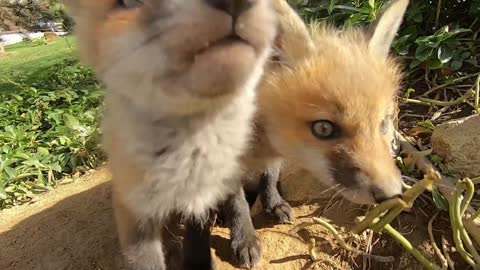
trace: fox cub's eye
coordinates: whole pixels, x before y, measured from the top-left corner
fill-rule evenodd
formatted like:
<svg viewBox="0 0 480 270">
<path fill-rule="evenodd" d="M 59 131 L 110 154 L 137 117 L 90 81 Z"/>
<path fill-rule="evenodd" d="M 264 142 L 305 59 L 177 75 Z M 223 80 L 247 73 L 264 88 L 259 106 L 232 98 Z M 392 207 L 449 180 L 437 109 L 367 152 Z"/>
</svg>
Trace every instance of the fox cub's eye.
<svg viewBox="0 0 480 270">
<path fill-rule="evenodd" d="M 382 134 L 386 134 L 388 132 L 389 128 L 390 119 L 388 118 L 384 119 L 381 123 L 380 127 L 380 131 Z"/>
<path fill-rule="evenodd" d="M 311 131 L 313 135 L 319 139 L 324 140 L 333 139 L 337 137 L 338 137 L 338 131 L 335 125 L 331 122 L 327 120 L 320 120 L 313 122 L 311 125 Z"/>
<path fill-rule="evenodd" d="M 143 4 L 144 1 L 142 0 L 118 0 L 120 6 L 127 8 L 132 8 L 140 5 Z"/>
</svg>

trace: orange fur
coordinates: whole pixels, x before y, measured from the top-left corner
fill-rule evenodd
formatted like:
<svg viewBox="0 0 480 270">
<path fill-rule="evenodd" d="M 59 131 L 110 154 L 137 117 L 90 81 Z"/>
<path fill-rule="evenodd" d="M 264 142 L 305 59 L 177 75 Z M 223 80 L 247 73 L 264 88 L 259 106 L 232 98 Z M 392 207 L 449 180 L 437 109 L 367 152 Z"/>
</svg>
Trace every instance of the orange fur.
<svg viewBox="0 0 480 270">
<path fill-rule="evenodd" d="M 371 49 L 370 40 L 372 36 L 360 29 L 336 29 L 331 26 L 313 23 L 309 27 L 309 37 L 299 30 L 298 23 L 288 17 L 294 16 L 285 11 L 281 13 L 281 25 L 286 26 L 279 41 L 279 54 L 285 56 L 286 60 L 279 65 L 273 65 L 265 77 L 259 91 L 260 120 L 267 131 L 267 136 L 273 137 L 279 152 L 287 157 L 304 163 L 313 158 L 300 151 L 289 151 L 293 148 L 314 150 L 319 169 L 326 174 L 316 176 L 330 178 L 328 170 L 334 169 L 343 170 L 359 169 L 368 180 L 364 187 L 357 187 L 359 191 L 378 187 L 382 190 L 398 189 L 400 181 L 400 174 L 390 153 L 390 144 L 393 138 L 393 122 L 396 112 L 396 96 L 402 77 L 400 66 L 393 57 L 382 57 L 380 53 Z M 333 140 L 320 140 L 313 135 L 309 126 L 315 120 L 328 120 L 336 124 L 342 132 L 342 136 Z M 338 166 L 335 161 L 340 158 L 351 160 L 351 168 Z M 386 118 L 389 122 L 389 132 L 385 134 L 380 133 L 380 127 Z M 372 202 L 367 195 L 359 195 L 358 202 Z M 358 193 L 356 189 L 346 194 Z M 277 5 L 286 1 L 278 0 Z M 327 180 L 331 185 L 336 182 Z"/>
</svg>

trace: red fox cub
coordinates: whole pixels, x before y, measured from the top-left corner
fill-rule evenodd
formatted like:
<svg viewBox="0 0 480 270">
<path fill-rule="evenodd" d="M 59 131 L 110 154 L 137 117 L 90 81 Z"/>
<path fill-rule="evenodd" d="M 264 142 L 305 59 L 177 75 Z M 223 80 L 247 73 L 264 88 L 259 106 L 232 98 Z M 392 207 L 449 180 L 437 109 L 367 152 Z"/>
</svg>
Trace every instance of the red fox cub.
<svg viewBox="0 0 480 270">
<path fill-rule="evenodd" d="M 396 111 L 396 93 L 400 86 L 401 76 L 399 65 L 389 55 L 389 49 L 408 5 L 408 0 L 394 0 L 377 23 L 373 33 L 369 34 L 359 29 L 338 29 L 314 23 L 308 29 L 284 0 L 275 0 L 275 6 L 278 13 L 280 25 L 276 53 L 278 64 L 272 64 L 266 72 L 258 89 L 259 108 L 255 120 L 256 134 L 251 149 L 242 159 L 248 173 L 244 175 L 245 189 L 257 188 L 262 203 L 266 211 L 282 222 L 289 222 L 293 218 L 290 206 L 281 197 L 277 189 L 281 163 L 283 158 L 294 161 L 329 186 L 336 186 L 347 199 L 360 204 L 373 204 L 402 194 L 402 184 L 401 175 L 391 155 L 394 127 L 393 122 Z M 261 257 L 261 246 L 253 227 L 245 194 L 241 191 L 229 198 L 224 210 L 231 225 L 231 244 L 236 258 L 241 266 L 249 268 L 258 265 Z M 255 183 L 251 181 L 259 175 L 260 182 Z"/>
<path fill-rule="evenodd" d="M 239 158 L 246 150 L 252 128 L 252 120 L 255 110 L 256 87 L 262 75 L 264 64 L 270 54 L 277 27 L 276 16 L 268 0 L 65 0 L 75 22 L 83 59 L 94 67 L 98 76 L 107 85 L 106 110 L 103 126 L 105 149 L 109 156 L 113 179 L 114 211 L 121 247 L 131 269 L 166 269 L 162 240 L 159 232 L 168 214 L 179 213 L 186 218 L 186 233 L 184 243 L 184 269 L 212 269 L 208 223 L 204 222 L 210 210 L 238 189 L 241 183 L 236 176 L 240 169 Z"/>
</svg>

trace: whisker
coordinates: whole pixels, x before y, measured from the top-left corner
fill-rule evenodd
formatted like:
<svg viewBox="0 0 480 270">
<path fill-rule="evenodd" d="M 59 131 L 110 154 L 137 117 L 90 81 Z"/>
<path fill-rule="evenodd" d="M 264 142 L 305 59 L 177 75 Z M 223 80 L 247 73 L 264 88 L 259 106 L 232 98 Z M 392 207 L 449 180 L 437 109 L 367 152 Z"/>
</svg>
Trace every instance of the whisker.
<svg viewBox="0 0 480 270">
<path fill-rule="evenodd" d="M 341 184 L 336 184 L 336 185 L 329 187 L 320 192 L 319 195 L 321 195 L 328 192 L 341 186 Z"/>
<path fill-rule="evenodd" d="M 323 213 L 330 208 L 333 207 L 332 202 L 340 193 L 346 190 L 346 188 L 344 187 L 342 188 L 335 193 L 329 200 L 326 205 L 320 213 L 319 215 Z M 335 202 L 334 204 L 338 203 L 339 202 Z"/>
</svg>

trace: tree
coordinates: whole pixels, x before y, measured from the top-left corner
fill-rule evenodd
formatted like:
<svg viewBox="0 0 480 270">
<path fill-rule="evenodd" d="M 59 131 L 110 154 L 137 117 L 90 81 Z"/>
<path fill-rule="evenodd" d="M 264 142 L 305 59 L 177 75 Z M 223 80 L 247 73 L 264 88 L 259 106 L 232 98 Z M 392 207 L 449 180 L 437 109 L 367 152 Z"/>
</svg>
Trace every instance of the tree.
<svg viewBox="0 0 480 270">
<path fill-rule="evenodd" d="M 42 19 L 45 20 L 59 20 L 71 23 L 70 19 L 66 13 L 64 5 L 58 0 L 0 0 L 0 33 L 12 31 L 19 31 L 21 32 L 33 30 L 37 27 L 37 22 Z"/>
</svg>

